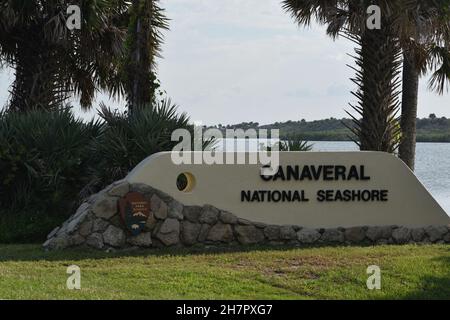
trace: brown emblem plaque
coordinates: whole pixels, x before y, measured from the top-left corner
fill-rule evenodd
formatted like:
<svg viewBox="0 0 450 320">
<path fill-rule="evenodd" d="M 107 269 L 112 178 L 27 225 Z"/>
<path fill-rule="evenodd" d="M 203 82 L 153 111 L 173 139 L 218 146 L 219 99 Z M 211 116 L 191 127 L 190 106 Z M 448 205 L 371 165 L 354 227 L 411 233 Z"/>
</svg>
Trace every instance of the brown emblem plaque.
<svg viewBox="0 0 450 320">
<path fill-rule="evenodd" d="M 148 218 L 150 214 L 150 203 L 142 194 L 135 192 L 129 193 L 119 200 L 119 209 L 122 220 L 124 224 L 128 230 L 132 235 L 136 235 L 140 234 L 143 230 L 146 224 Z"/>
</svg>

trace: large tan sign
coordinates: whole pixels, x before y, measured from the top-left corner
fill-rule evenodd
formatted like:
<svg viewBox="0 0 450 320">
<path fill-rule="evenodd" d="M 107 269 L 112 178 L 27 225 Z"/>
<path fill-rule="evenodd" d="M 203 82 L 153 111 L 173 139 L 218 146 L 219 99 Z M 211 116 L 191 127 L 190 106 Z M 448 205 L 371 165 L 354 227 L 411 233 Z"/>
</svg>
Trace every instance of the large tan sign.
<svg viewBox="0 0 450 320">
<path fill-rule="evenodd" d="M 126 179 L 131 183 L 145 183 L 166 193 L 186 205 L 201 205 L 209 204 L 235 214 L 241 218 L 271 224 L 283 225 L 287 224 L 318 228 L 397 225 L 412 227 L 450 224 L 450 218 L 402 161 L 392 155 L 376 152 L 343 152 L 339 153 L 293 152 L 281 152 L 276 174 L 272 175 L 265 175 L 261 165 L 253 164 L 238 165 L 234 164 L 188 164 L 174 165 L 171 159 L 171 153 L 161 153 L 151 156 L 136 167 Z"/>
</svg>

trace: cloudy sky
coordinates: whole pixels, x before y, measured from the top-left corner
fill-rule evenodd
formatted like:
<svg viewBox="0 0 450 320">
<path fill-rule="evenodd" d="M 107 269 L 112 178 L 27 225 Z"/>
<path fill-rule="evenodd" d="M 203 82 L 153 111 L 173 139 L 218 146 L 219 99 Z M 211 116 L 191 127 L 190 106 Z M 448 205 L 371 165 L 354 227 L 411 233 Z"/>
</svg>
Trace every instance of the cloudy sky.
<svg viewBox="0 0 450 320">
<path fill-rule="evenodd" d="M 193 120 L 209 124 L 226 124 L 250 121 L 265 123 L 280 121 L 305 119 L 310 120 L 333 117 L 344 118 L 348 102 L 353 100 L 350 91 L 355 88 L 349 79 L 353 74 L 347 64 L 352 64 L 352 59 L 347 55 L 353 53 L 353 45 L 344 39 L 333 41 L 326 36 L 323 28 L 315 25 L 310 28 L 299 28 L 281 8 L 279 0 L 161 0 L 171 21 L 171 30 L 166 33 L 163 58 L 159 63 L 159 77 L 163 87 L 182 112 L 187 112 Z M 423 117 L 435 112 L 439 116 L 450 116 L 450 95 L 440 97 L 427 91 L 425 77 L 421 85 L 419 115 Z M 10 71 L 4 70 L 0 76 L 0 103 L 4 104 L 8 95 L 8 88 L 13 77 Z M 106 97 L 100 94 L 97 101 L 105 101 Z M 79 112 L 84 117 L 89 118 L 93 115 Z M 109 101 L 112 106 L 121 106 L 117 102 Z"/>
</svg>

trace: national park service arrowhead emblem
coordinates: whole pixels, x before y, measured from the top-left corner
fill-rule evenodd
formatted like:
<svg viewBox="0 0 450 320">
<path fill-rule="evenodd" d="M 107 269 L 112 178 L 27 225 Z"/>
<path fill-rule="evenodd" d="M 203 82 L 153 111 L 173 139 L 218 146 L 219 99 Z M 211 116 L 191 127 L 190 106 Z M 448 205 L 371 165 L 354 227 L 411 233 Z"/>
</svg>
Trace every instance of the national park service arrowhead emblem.
<svg viewBox="0 0 450 320">
<path fill-rule="evenodd" d="M 150 214 L 150 203 L 142 194 L 135 192 L 129 193 L 119 200 L 119 209 L 122 220 L 125 226 L 130 233 L 135 236 L 142 232 L 146 224 L 148 218 Z"/>
</svg>

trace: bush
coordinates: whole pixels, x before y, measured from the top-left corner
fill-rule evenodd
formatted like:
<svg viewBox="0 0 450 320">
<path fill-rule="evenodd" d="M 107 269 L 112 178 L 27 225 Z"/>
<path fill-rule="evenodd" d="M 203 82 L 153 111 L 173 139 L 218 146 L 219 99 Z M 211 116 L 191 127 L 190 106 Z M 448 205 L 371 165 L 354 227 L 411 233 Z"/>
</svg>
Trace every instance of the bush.
<svg viewBox="0 0 450 320">
<path fill-rule="evenodd" d="M 48 221 L 59 221 L 67 217 L 77 203 L 79 190 L 87 183 L 87 169 L 91 160 L 90 145 L 99 134 L 102 126 L 97 120 L 86 123 L 74 116 L 70 109 L 64 108 L 52 113 L 40 111 L 31 111 L 25 114 L 9 113 L 5 112 L 0 114 L 0 200 L 2 232 L 0 239 L 5 241 L 5 230 L 9 229 L 22 237 L 28 237 L 35 240 L 39 234 L 48 232 L 53 225 Z"/>
<path fill-rule="evenodd" d="M 70 109 L 66 108 L 52 113 L 37 111 L 32 111 L 25 114 L 7 113 L 0 114 L 0 204 L 2 208 L 7 208 L 19 211 L 30 208 L 39 211 L 50 211 L 54 213 L 69 208 L 76 195 L 86 182 L 87 169 L 91 160 L 91 144 L 101 131 L 102 124 L 96 120 L 86 123 L 74 116 Z"/>
<path fill-rule="evenodd" d="M 156 152 L 172 150 L 176 143 L 171 141 L 172 131 L 179 128 L 192 129 L 185 114 L 178 115 L 175 107 L 167 100 L 158 103 L 156 107 L 137 110 L 130 115 L 112 111 L 103 106 L 100 113 L 101 119 L 96 121 L 84 122 L 76 117 L 68 107 L 51 113 L 43 111 L 31 111 L 25 114 L 7 113 L 0 113 L 0 242 L 19 242 L 42 241 L 51 230 L 65 220 L 71 214 L 82 198 L 86 197 L 114 181 L 125 177 L 129 171 L 145 158 Z"/>
<path fill-rule="evenodd" d="M 38 242 L 42 243 L 46 238 L 47 234 L 57 226 L 64 222 L 67 218 L 66 216 L 33 211 L 29 212 L 14 212 L 2 211 L 0 214 L 0 243 L 33 243 Z"/>
<path fill-rule="evenodd" d="M 138 164 L 143 160 L 152 154 L 164 151 L 171 151 L 178 142 L 171 142 L 171 136 L 173 131 L 178 128 L 193 129 L 188 125 L 189 119 L 185 114 L 178 115 L 176 111 L 177 107 L 171 104 L 170 100 L 165 100 L 157 103 L 157 105 L 153 108 L 136 109 L 132 114 L 114 112 L 104 106 L 101 109 L 100 115 L 105 122 L 102 132 L 92 145 L 92 153 L 95 165 L 91 166 L 90 179 L 90 191 L 93 192 L 92 188 L 97 190 L 102 187 L 110 183 L 123 178 Z"/>
</svg>

